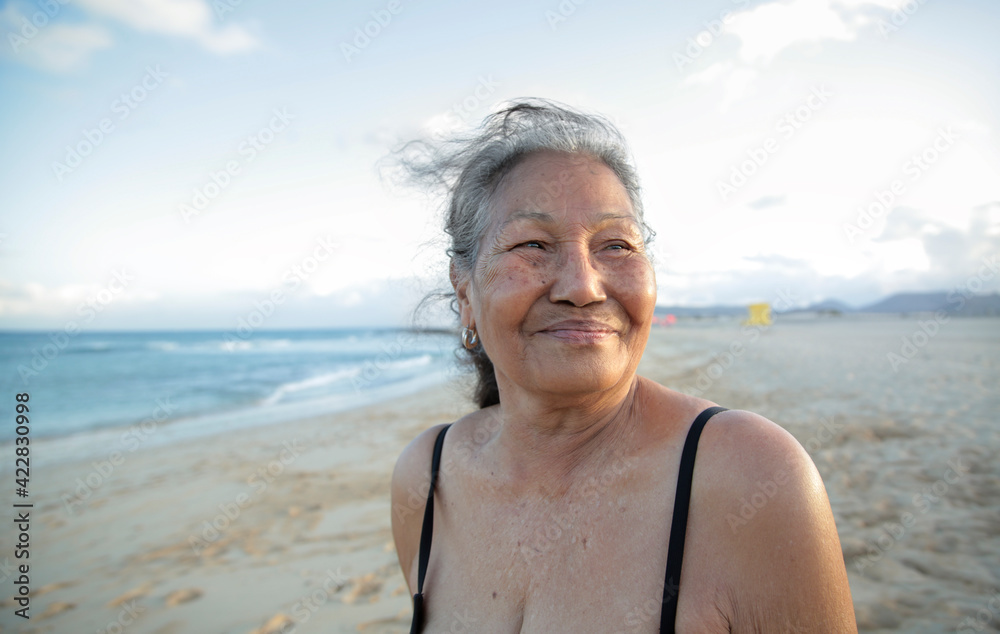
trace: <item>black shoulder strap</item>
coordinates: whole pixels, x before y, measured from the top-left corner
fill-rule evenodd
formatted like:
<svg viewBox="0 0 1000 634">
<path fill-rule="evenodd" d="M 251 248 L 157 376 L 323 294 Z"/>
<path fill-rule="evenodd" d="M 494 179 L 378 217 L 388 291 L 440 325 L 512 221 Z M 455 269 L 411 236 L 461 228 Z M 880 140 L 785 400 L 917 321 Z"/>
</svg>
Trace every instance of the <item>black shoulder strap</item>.
<svg viewBox="0 0 1000 634">
<path fill-rule="evenodd" d="M 414 596 L 413 619 L 411 625 L 411 634 L 417 634 L 422 631 L 424 616 L 422 591 L 428 563 L 432 540 L 434 507 L 434 492 L 439 471 L 442 449 L 445 435 L 451 424 L 442 428 L 436 439 L 432 460 L 430 484 L 423 521 L 419 551 L 418 574 L 418 591 Z"/>
<path fill-rule="evenodd" d="M 679 471 L 669 540 L 660 630 L 661 634 L 674 633 L 679 585 L 684 548 L 693 474 L 698 443 L 704 426 L 712 416 L 727 409 L 722 407 L 710 407 L 699 414 L 690 427 L 682 452 Z"/>
</svg>

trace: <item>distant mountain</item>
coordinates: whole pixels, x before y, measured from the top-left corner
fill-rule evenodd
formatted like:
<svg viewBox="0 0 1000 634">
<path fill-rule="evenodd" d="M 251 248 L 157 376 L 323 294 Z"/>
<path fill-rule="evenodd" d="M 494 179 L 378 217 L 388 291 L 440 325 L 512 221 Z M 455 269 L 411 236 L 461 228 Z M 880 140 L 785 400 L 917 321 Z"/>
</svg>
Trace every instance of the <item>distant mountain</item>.
<svg viewBox="0 0 1000 634">
<path fill-rule="evenodd" d="M 654 315 L 661 316 L 668 314 L 672 314 L 678 317 L 685 317 L 700 318 L 726 316 L 743 316 L 747 314 L 747 307 L 744 305 L 737 306 L 725 305 L 715 305 L 711 306 L 694 307 L 686 306 L 656 306 Z"/>
<path fill-rule="evenodd" d="M 787 314 L 811 312 L 824 313 L 846 313 L 855 312 L 857 309 L 839 300 L 833 299 L 827 299 L 803 308 L 792 309 L 787 311 L 776 311 L 780 314 Z"/>
<path fill-rule="evenodd" d="M 931 293 L 901 293 L 890 296 L 878 302 L 861 308 L 858 312 L 875 313 L 907 313 L 932 312 L 943 310 L 951 314 L 959 314 L 963 316 L 987 316 L 1000 315 L 1000 293 L 985 295 L 966 295 L 956 292 L 933 292 Z"/>
<path fill-rule="evenodd" d="M 837 299 L 827 299 L 804 308 L 783 311 L 777 314 L 816 313 L 857 313 L 902 314 L 932 312 L 943 310 L 951 314 L 963 316 L 1000 316 L 1000 292 L 986 295 L 964 295 L 960 293 L 939 291 L 924 293 L 898 293 L 863 307 L 855 308 Z M 746 305 L 714 305 L 701 307 L 679 306 L 657 306 L 654 313 L 658 316 L 673 314 L 678 317 L 701 318 L 728 316 L 744 316 L 748 313 Z"/>
<path fill-rule="evenodd" d="M 1000 292 L 987 295 L 976 295 L 966 298 L 959 295 L 955 295 L 951 296 L 951 302 L 946 309 L 950 313 L 954 314 L 958 313 L 964 316 L 1000 316 Z M 961 299 L 965 299 L 965 305 L 960 304 Z"/>
<path fill-rule="evenodd" d="M 944 308 L 947 304 L 948 292 L 933 292 L 931 293 L 900 293 L 892 295 L 877 302 L 860 308 L 858 312 L 875 313 L 895 313 L 932 312 Z"/>
</svg>

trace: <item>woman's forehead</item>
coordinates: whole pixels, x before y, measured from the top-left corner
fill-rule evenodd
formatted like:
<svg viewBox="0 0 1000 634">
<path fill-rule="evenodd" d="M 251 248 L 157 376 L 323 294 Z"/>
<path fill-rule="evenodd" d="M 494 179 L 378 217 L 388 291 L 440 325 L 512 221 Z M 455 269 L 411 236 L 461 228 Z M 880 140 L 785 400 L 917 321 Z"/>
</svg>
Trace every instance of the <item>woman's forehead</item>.
<svg viewBox="0 0 1000 634">
<path fill-rule="evenodd" d="M 529 156 L 511 170 L 498 191 L 493 208 L 495 219 L 503 224 L 518 219 L 542 222 L 551 222 L 569 213 L 574 216 L 582 213 L 601 221 L 613 217 L 628 218 L 635 221 L 635 214 L 627 191 L 614 171 L 600 160 L 589 155 L 544 151 Z"/>
<path fill-rule="evenodd" d="M 569 180 L 591 180 L 611 177 L 618 180 L 613 170 L 601 160 L 593 155 L 581 153 L 571 153 L 552 150 L 541 150 L 532 153 L 521 159 L 510 171 L 504 180 L 506 185 L 547 182 L 551 185 Z"/>
</svg>

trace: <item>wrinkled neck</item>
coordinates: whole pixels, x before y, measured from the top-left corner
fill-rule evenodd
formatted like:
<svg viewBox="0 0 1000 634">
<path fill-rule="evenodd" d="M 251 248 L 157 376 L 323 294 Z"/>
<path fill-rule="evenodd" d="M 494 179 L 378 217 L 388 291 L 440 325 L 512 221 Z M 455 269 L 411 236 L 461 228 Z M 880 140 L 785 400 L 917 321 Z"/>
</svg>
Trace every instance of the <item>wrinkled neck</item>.
<svg viewBox="0 0 1000 634">
<path fill-rule="evenodd" d="M 567 490 L 582 475 L 587 475 L 626 451 L 637 432 L 641 384 L 637 375 L 622 389 L 581 401 L 576 398 L 571 405 L 538 398 L 517 399 L 513 404 L 502 400 L 497 412 L 502 424 L 497 440 L 498 458 L 507 478 L 516 486 L 543 491 Z"/>
</svg>

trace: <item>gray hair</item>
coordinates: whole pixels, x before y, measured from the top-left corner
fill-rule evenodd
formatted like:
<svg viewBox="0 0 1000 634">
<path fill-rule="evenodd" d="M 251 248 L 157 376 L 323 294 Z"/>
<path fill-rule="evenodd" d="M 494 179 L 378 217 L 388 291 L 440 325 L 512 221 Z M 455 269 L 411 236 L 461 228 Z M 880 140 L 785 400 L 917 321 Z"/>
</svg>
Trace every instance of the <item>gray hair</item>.
<svg viewBox="0 0 1000 634">
<path fill-rule="evenodd" d="M 442 190 L 446 197 L 444 230 L 451 237 L 447 252 L 452 263 L 458 270 L 471 275 L 478 259 L 480 243 L 490 227 L 492 204 L 505 176 L 528 155 L 545 150 L 590 156 L 602 162 L 615 173 L 626 191 L 647 246 L 655 234 L 645 221 L 638 179 L 626 141 L 620 131 L 606 117 L 581 112 L 549 100 L 531 98 L 508 102 L 486 117 L 481 125 L 470 133 L 435 141 L 411 141 L 395 153 L 407 179 L 411 182 L 432 189 Z M 468 361 L 476 368 L 478 377 L 474 399 L 481 408 L 500 402 L 492 363 L 479 345 L 469 353 Z M 454 290 L 434 294 L 424 299 L 447 299 L 458 313 Z"/>
</svg>

